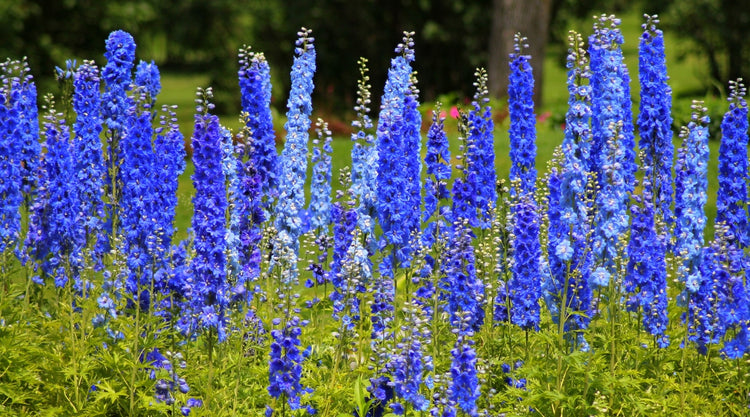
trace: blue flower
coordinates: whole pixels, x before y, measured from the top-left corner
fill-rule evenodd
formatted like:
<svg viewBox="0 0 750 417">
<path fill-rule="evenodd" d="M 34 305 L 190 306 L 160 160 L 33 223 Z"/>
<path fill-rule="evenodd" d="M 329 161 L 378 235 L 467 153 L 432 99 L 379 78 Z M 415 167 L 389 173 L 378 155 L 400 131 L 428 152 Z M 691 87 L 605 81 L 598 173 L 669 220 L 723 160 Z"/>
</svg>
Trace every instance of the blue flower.
<svg viewBox="0 0 750 417">
<path fill-rule="evenodd" d="M 639 148 L 643 155 L 643 164 L 651 169 L 643 174 L 653 178 L 655 214 L 669 225 L 674 221 L 670 207 L 672 203 L 672 163 L 674 151 L 671 128 L 672 123 L 671 106 L 672 93 L 668 83 L 663 33 L 655 27 L 659 22 L 656 16 L 646 16 L 647 22 L 642 25 L 643 31 L 639 46 L 639 78 L 641 90 L 640 110 L 637 123 L 641 138 Z"/>
<path fill-rule="evenodd" d="M 40 194 L 42 203 L 40 212 L 35 212 L 31 217 L 37 217 L 41 226 L 40 237 L 36 250 L 36 256 L 42 260 L 42 270 L 47 274 L 54 277 L 56 286 L 64 287 L 70 278 L 76 279 L 74 287 L 79 290 L 83 289 L 79 274 L 83 266 L 82 251 L 85 244 L 85 229 L 79 220 L 79 197 L 75 182 L 70 180 L 74 174 L 74 159 L 68 126 L 63 121 L 60 114 L 55 114 L 52 110 L 45 118 L 44 134 L 45 134 L 47 151 L 44 162 L 44 177 L 42 181 L 45 185 L 44 194 Z"/>
<path fill-rule="evenodd" d="M 747 199 L 747 177 L 748 161 L 747 156 L 748 134 L 748 108 L 744 97 L 747 91 L 740 80 L 735 82 L 730 80 L 730 106 L 722 121 L 721 127 L 722 135 L 718 158 L 719 170 L 718 178 L 719 186 L 716 205 L 717 209 L 716 222 L 726 224 L 734 237 L 736 245 L 740 248 L 748 247 L 750 237 L 747 230 L 748 226 L 747 212 L 744 206 Z"/>
<path fill-rule="evenodd" d="M 351 139 L 354 143 L 351 153 L 352 161 L 351 173 L 352 177 L 351 190 L 354 197 L 358 199 L 358 226 L 363 232 L 369 241 L 374 242 L 373 236 L 375 228 L 376 206 L 376 184 L 378 156 L 374 137 L 371 132 L 373 125 L 369 115 L 371 99 L 367 62 L 366 58 L 360 58 L 359 63 L 361 76 L 358 84 L 357 103 L 354 109 L 357 113 L 357 119 L 352 124 L 356 131 L 352 133 Z"/>
<path fill-rule="evenodd" d="M 628 252 L 628 258 L 627 271 L 624 282 L 624 290 L 631 296 L 627 303 L 628 310 L 641 313 L 644 327 L 649 333 L 657 338 L 659 347 L 666 347 L 668 343 L 665 333 L 668 322 L 667 309 L 666 242 L 656 234 L 655 225 L 655 212 L 652 193 L 654 189 L 649 177 L 645 176 L 643 180 L 642 195 L 636 198 L 636 203 L 631 208 L 632 216 L 631 233 L 627 248 Z M 646 172 L 652 169 L 646 159 L 643 166 Z"/>
<path fill-rule="evenodd" d="M 156 220 L 156 233 L 158 234 L 160 247 L 158 251 L 164 258 L 170 251 L 172 240 L 175 231 L 174 222 L 178 200 L 177 196 L 179 176 L 183 173 L 186 167 L 186 155 L 184 137 L 179 128 L 174 110 L 166 106 L 162 106 L 162 114 L 160 118 L 160 125 L 156 130 L 156 135 L 153 142 L 153 147 L 155 156 L 153 169 L 154 185 L 156 192 L 155 207 L 159 208 L 152 213 Z"/>
<path fill-rule="evenodd" d="M 249 160 L 249 165 L 253 166 L 262 189 L 261 197 L 265 199 L 265 207 L 269 207 L 271 201 L 277 196 L 279 184 L 278 157 L 275 145 L 275 136 L 270 105 L 272 92 L 270 68 L 263 54 L 251 52 L 248 47 L 240 50 L 240 68 L 238 72 L 242 106 L 242 110 L 247 116 L 245 122 L 250 131 L 253 147 L 246 149 Z"/>
<path fill-rule="evenodd" d="M 102 112 L 106 125 L 110 130 L 121 132 L 123 128 L 122 124 L 129 108 L 126 98 L 126 91 L 130 89 L 131 74 L 135 57 L 135 43 L 131 34 L 121 30 L 111 32 L 106 41 L 106 51 L 104 55 L 107 63 L 102 72 L 102 77 L 105 83 L 105 92 L 103 96 L 103 104 Z"/>
<path fill-rule="evenodd" d="M 609 276 L 615 272 L 615 261 L 620 255 L 619 243 L 620 238 L 628 228 L 628 219 L 627 208 L 629 200 L 625 177 L 626 173 L 622 168 L 625 162 L 625 150 L 622 144 L 624 137 L 622 133 L 623 127 L 621 120 L 609 127 L 614 135 L 607 140 L 607 147 L 599 154 L 592 155 L 598 160 L 602 175 L 597 177 L 599 188 L 595 198 L 595 203 L 598 208 L 594 220 L 593 242 L 592 252 L 598 263 L 606 269 Z M 594 279 L 592 283 L 606 281 L 602 279 Z"/>
<path fill-rule="evenodd" d="M 462 410 L 470 416 L 474 417 L 478 416 L 477 407 L 477 401 L 480 395 L 480 389 L 476 366 L 477 357 L 473 342 L 470 338 L 471 334 L 465 335 L 460 332 L 458 338 L 451 352 L 452 358 L 450 373 L 452 378 L 450 399 Z"/>
<path fill-rule="evenodd" d="M 125 124 L 125 134 L 121 143 L 122 161 L 120 172 L 122 180 L 121 223 L 121 232 L 123 236 L 123 251 L 126 255 L 128 273 L 125 285 L 129 293 L 136 296 L 144 289 L 149 287 L 153 267 L 159 264 L 157 233 L 158 227 L 152 214 L 156 211 L 157 181 L 155 177 L 156 156 L 152 147 L 153 129 L 151 123 L 151 111 L 143 96 L 139 95 L 135 104 L 131 111 Z"/>
<path fill-rule="evenodd" d="M 450 323 L 460 323 L 466 326 L 467 331 L 478 331 L 484 322 L 484 312 L 482 300 L 484 295 L 484 284 L 477 276 L 476 271 L 474 249 L 471 243 L 473 234 L 466 220 L 460 219 L 453 224 L 449 247 L 449 251 L 444 269 L 446 276 L 441 284 L 447 297 L 447 309 L 450 314 Z"/>
<path fill-rule="evenodd" d="M 598 177 L 601 185 L 604 177 L 604 165 L 610 151 L 607 142 L 618 134 L 622 137 L 617 142 L 617 148 L 621 148 L 620 175 L 624 178 L 622 186 L 626 194 L 632 192 L 635 181 L 635 170 L 636 172 L 633 127 L 629 86 L 630 80 L 628 70 L 624 63 L 621 45 L 625 42 L 619 27 L 621 21 L 613 16 L 602 15 L 594 22 L 594 32 L 589 39 L 592 97 L 592 127 L 593 139 L 590 165 L 591 169 Z M 622 125 L 618 132 L 614 131 L 619 121 Z"/>
<path fill-rule="evenodd" d="M 213 106 L 209 101 L 212 90 L 199 90 L 195 119 L 195 127 L 192 140 L 195 171 L 192 177 L 196 192 L 193 202 L 194 212 L 192 225 L 195 235 L 194 241 L 195 253 L 191 266 L 194 286 L 191 301 L 193 312 L 205 311 L 207 307 L 212 307 L 216 317 L 205 315 L 198 320 L 199 326 L 207 330 L 212 329 L 217 330 L 220 342 L 225 336 L 225 311 L 228 301 L 228 289 L 226 283 L 225 235 L 227 202 L 224 173 L 222 167 L 222 137 L 218 117 L 209 113 Z"/>
<path fill-rule="evenodd" d="M 492 212 L 496 204 L 497 199 L 494 148 L 494 126 L 492 118 L 492 108 L 488 105 L 489 99 L 489 91 L 487 87 L 488 78 L 484 69 L 478 69 L 475 75 L 477 79 L 476 83 L 477 89 L 471 109 L 468 114 L 468 129 L 466 157 L 466 165 L 467 177 L 473 180 L 472 188 L 476 196 L 472 201 L 477 212 L 479 223 L 482 228 L 489 228 L 491 224 Z M 533 78 L 530 87 L 533 91 Z"/>
<path fill-rule="evenodd" d="M 513 232 L 515 236 L 513 244 L 513 256 L 512 275 L 507 285 L 507 290 L 512 304 L 511 315 L 511 322 L 524 329 L 538 329 L 540 320 L 541 274 L 540 268 L 541 250 L 539 238 L 539 226 L 540 222 L 536 204 L 529 195 L 525 195 L 513 206 L 514 216 Z"/>
<path fill-rule="evenodd" d="M 421 190 L 414 187 L 419 178 L 417 165 L 411 159 L 419 160 L 419 143 L 418 136 L 420 119 L 416 110 L 416 93 L 413 88 L 411 63 L 414 59 L 412 34 L 405 31 L 403 43 L 399 45 L 396 51 L 402 55 L 392 59 L 383 95 L 377 130 L 377 152 L 378 156 L 377 177 L 377 208 L 379 223 L 382 229 L 381 250 L 390 244 L 397 256 L 395 267 L 404 267 L 409 265 L 411 254 L 410 244 L 411 235 L 419 226 L 419 205 L 417 198 Z"/>
<path fill-rule="evenodd" d="M 136 68 L 135 80 L 135 85 L 139 87 L 143 87 L 148 95 L 148 101 L 153 106 L 156 101 L 158 95 L 161 90 L 160 75 L 159 69 L 153 60 L 149 63 L 141 60 Z"/>
<path fill-rule="evenodd" d="M 73 127 L 75 136 L 73 140 L 76 156 L 75 160 L 76 184 L 80 198 L 82 221 L 87 231 L 87 241 L 97 238 L 103 233 L 104 210 L 103 197 L 103 190 L 106 170 L 104 164 L 100 136 L 102 129 L 101 99 L 99 70 L 93 61 L 85 61 L 75 72 L 73 84 L 74 90 L 72 102 L 73 108 L 76 114 L 76 119 Z M 96 257 L 99 258 L 104 254 L 101 245 L 96 245 Z"/>
<path fill-rule="evenodd" d="M 304 187 L 307 167 L 307 155 L 308 131 L 310 127 L 310 121 L 309 117 L 312 110 L 311 94 L 313 89 L 313 83 L 312 78 L 316 68 L 315 59 L 316 55 L 310 31 L 304 28 L 298 33 L 299 37 L 296 43 L 295 56 L 291 74 L 292 85 L 287 106 L 288 110 L 285 128 L 287 132 L 287 140 L 281 156 L 279 201 L 276 207 L 276 228 L 279 233 L 285 233 L 290 236 L 286 241 L 290 246 L 296 259 L 299 249 L 299 237 L 303 233 L 301 215 L 305 205 Z M 290 265 L 290 279 L 297 280 L 298 272 L 295 259 Z"/>
<path fill-rule="evenodd" d="M 697 293 L 701 281 L 700 268 L 704 243 L 704 231 L 706 223 L 705 205 L 707 200 L 707 171 L 709 155 L 708 141 L 709 137 L 708 125 L 710 120 L 702 101 L 694 101 L 692 105 L 693 112 L 690 122 L 687 127 L 683 127 L 680 134 L 683 142 L 678 152 L 677 161 L 675 165 L 675 227 L 674 234 L 676 241 L 673 252 L 682 259 L 678 272 L 679 278 L 685 282 L 688 293 Z"/>
<path fill-rule="evenodd" d="M 510 56 L 510 76 L 508 86 L 508 96 L 510 123 L 509 133 L 510 139 L 510 156 L 511 162 L 510 177 L 511 181 L 520 181 L 519 190 L 513 191 L 521 194 L 534 193 L 536 177 L 535 159 L 536 155 L 536 133 L 533 97 L 534 85 L 533 73 L 529 62 L 532 57 L 523 54 L 528 39 L 517 33 L 514 37 L 514 52 Z"/>
<path fill-rule="evenodd" d="M 316 125 L 317 138 L 313 140 L 313 146 L 312 161 L 313 165 L 312 176 L 312 181 L 310 189 L 311 198 L 308 210 L 308 216 L 310 220 L 310 229 L 319 234 L 321 233 L 326 234 L 331 220 L 331 155 L 332 151 L 331 144 L 332 137 L 327 123 L 319 118 Z"/>
<path fill-rule="evenodd" d="M 285 399 L 292 410 L 302 409 L 301 396 L 312 392 L 311 389 L 303 387 L 300 382 L 301 377 L 303 357 L 299 349 L 300 343 L 299 337 L 301 333 L 299 317 L 294 316 L 286 318 L 286 323 L 281 330 L 275 329 L 271 331 L 272 340 L 270 348 L 269 371 L 269 381 L 268 392 L 272 397 Z"/>
<path fill-rule="evenodd" d="M 31 172 L 24 165 L 25 158 L 24 153 L 31 157 L 31 137 L 32 131 L 26 128 L 33 128 L 36 118 L 30 120 L 30 115 L 36 111 L 35 106 L 32 111 L 30 99 L 35 92 L 23 90 L 34 87 L 27 75 L 28 70 L 25 62 L 13 61 L 8 61 L 1 66 L 0 83 L 0 101 L 0 145 L 0 174 L 4 180 L 0 184 L 0 195 L 2 202 L 0 216 L 3 220 L 0 224 L 0 253 L 4 253 L 8 249 L 15 245 L 20 237 L 21 219 L 20 209 L 24 199 L 23 192 L 28 192 L 29 181 Z"/>
<path fill-rule="evenodd" d="M 417 300 L 411 299 L 405 307 L 405 314 L 407 314 L 409 325 L 401 328 L 405 333 L 398 346 L 403 348 L 392 357 L 390 366 L 393 370 L 393 377 L 394 389 L 396 396 L 412 406 L 415 411 L 426 411 L 429 403 L 426 397 L 419 391 L 425 380 L 426 374 L 432 370 L 432 358 L 423 351 L 423 347 L 431 343 L 429 325 L 429 318 L 425 316 L 425 309 Z M 404 414 L 402 408 L 400 414 Z"/>
</svg>

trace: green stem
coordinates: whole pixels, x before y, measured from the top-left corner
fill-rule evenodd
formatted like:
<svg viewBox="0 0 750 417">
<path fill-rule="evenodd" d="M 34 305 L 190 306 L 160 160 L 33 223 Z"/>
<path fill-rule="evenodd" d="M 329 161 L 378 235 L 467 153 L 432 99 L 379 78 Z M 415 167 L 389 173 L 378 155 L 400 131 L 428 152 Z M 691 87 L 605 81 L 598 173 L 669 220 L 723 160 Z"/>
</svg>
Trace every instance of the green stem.
<svg viewBox="0 0 750 417">
<path fill-rule="evenodd" d="M 133 338 L 133 349 L 132 347 L 133 363 L 130 379 L 130 402 L 129 407 L 130 415 L 135 415 L 136 390 L 135 386 L 136 380 L 136 376 L 139 366 L 139 361 L 140 355 L 139 351 L 140 325 L 140 310 L 138 297 L 136 296 L 134 300 L 135 302 L 135 324 Z"/>
</svg>

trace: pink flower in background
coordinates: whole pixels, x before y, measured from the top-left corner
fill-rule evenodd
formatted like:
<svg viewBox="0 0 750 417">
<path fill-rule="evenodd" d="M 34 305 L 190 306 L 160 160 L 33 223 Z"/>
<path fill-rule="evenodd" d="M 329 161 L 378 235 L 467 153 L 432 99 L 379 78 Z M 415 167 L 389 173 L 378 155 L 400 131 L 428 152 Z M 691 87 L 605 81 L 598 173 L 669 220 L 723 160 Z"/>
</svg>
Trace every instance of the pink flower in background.
<svg viewBox="0 0 750 417">
<path fill-rule="evenodd" d="M 459 115 L 459 112 L 456 106 L 452 106 L 450 110 L 450 114 L 452 118 L 457 119 L 458 119 Z"/>
</svg>

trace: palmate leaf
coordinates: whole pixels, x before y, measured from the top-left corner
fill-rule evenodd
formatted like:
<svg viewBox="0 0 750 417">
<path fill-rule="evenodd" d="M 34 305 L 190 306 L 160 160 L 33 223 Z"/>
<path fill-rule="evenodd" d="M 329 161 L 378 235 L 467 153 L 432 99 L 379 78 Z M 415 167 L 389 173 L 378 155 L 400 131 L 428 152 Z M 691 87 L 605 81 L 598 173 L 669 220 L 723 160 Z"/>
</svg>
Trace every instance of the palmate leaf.
<svg viewBox="0 0 750 417">
<path fill-rule="evenodd" d="M 124 389 L 120 388 L 119 390 L 114 388 L 107 380 L 102 380 L 97 386 L 96 393 L 94 397 L 94 402 L 106 402 L 114 404 L 119 400 L 123 399 L 128 397 L 128 393 Z"/>
</svg>

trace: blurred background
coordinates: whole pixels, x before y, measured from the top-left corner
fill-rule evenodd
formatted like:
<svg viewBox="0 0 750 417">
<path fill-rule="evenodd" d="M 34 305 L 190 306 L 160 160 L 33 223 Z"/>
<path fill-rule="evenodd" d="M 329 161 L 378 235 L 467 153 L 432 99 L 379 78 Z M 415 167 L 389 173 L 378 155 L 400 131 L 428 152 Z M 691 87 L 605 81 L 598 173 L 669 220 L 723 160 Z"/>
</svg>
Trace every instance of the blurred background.
<svg viewBox="0 0 750 417">
<path fill-rule="evenodd" d="M 750 0 L 390 0 L 128 0 L 112 1 L 90 0 L 0 0 L 0 57 L 28 57 L 32 71 L 43 86 L 52 84 L 54 66 L 62 66 L 67 58 L 93 59 L 103 66 L 104 41 L 111 30 L 126 29 L 136 38 L 138 59 L 155 60 L 169 84 L 178 87 L 197 82 L 213 86 L 220 114 L 238 114 L 240 100 L 236 77 L 238 48 L 246 44 L 266 54 L 273 72 L 274 107 L 283 114 L 296 33 L 301 26 L 311 28 L 316 39 L 318 62 L 314 102 L 318 111 L 345 119 L 350 115 L 356 89 L 358 56 L 368 58 L 376 108 L 393 51 L 404 30 L 415 30 L 418 79 L 423 101 L 457 102 L 473 95 L 473 75 L 476 67 L 484 67 L 489 71 L 491 94 L 502 99 L 508 72 L 507 57 L 512 50 L 513 33 L 519 32 L 528 37 L 537 86 L 537 107 L 555 110 L 555 106 L 564 106 L 567 94 L 563 80 L 554 88 L 560 91 L 559 97 L 547 97 L 545 70 L 564 75 L 567 30 L 578 29 L 586 36 L 591 33 L 592 16 L 603 13 L 630 16 L 633 28 L 626 35 L 626 44 L 636 55 L 629 57 L 632 79 L 637 80 L 637 36 L 643 13 L 659 13 L 673 60 L 688 62 L 681 71 L 689 71 L 694 79 L 675 94 L 676 98 L 722 94 L 728 80 L 747 74 L 750 67 Z"/>
</svg>

